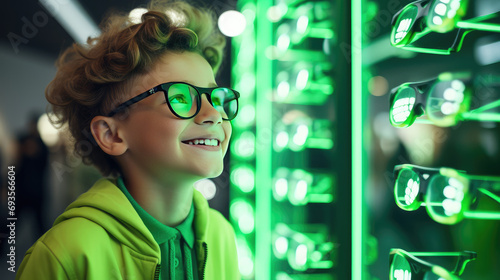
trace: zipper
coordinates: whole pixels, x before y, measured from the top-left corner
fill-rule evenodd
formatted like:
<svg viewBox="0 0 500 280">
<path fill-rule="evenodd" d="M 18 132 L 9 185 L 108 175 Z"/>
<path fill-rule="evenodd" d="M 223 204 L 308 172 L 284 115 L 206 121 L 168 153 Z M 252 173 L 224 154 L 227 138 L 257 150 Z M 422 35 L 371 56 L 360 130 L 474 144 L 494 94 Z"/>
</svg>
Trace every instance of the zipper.
<svg viewBox="0 0 500 280">
<path fill-rule="evenodd" d="M 205 279 L 205 271 L 208 255 L 207 245 L 204 241 L 202 244 L 205 252 L 205 256 L 204 261 L 202 268 L 202 280 Z"/>
<path fill-rule="evenodd" d="M 155 269 L 154 278 L 154 280 L 159 280 L 160 274 L 161 265 L 159 264 L 158 264 Z"/>
</svg>

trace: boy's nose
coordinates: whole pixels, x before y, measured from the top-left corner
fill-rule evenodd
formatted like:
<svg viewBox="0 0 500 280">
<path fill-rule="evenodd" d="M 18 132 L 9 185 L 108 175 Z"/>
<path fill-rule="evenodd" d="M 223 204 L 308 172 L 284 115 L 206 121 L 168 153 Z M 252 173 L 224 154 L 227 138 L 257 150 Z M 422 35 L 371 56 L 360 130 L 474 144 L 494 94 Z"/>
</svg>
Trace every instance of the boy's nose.
<svg viewBox="0 0 500 280">
<path fill-rule="evenodd" d="M 201 105 L 199 113 L 195 116 L 197 122 L 200 123 L 212 123 L 216 124 L 218 123 L 222 123 L 222 116 L 220 112 L 215 109 L 209 101 L 208 98 L 207 94 L 202 94 L 201 99 Z"/>
</svg>

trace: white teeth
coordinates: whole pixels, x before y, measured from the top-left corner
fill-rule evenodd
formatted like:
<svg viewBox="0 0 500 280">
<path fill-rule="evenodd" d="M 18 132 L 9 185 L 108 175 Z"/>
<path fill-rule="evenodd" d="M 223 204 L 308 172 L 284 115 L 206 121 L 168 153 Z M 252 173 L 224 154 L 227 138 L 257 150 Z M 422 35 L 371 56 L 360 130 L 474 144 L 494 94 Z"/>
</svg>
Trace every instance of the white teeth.
<svg viewBox="0 0 500 280">
<path fill-rule="evenodd" d="M 188 144 L 191 145 L 201 145 L 214 146 L 218 146 L 219 142 L 217 139 L 196 139 L 194 140 L 188 141 Z"/>
</svg>

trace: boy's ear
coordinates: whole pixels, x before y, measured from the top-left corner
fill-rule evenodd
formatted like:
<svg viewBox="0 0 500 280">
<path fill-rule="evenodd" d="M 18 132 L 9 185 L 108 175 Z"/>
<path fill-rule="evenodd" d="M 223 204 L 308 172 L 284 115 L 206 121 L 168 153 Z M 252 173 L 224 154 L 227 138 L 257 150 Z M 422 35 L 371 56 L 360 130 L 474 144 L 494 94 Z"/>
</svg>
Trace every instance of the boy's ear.
<svg viewBox="0 0 500 280">
<path fill-rule="evenodd" d="M 90 123 L 91 132 L 95 140 L 102 150 L 106 153 L 113 156 L 117 156 L 122 155 L 126 151 L 128 147 L 119 130 L 117 125 L 116 120 L 110 117 L 101 116 L 97 116 L 92 119 L 91 124 Z"/>
</svg>

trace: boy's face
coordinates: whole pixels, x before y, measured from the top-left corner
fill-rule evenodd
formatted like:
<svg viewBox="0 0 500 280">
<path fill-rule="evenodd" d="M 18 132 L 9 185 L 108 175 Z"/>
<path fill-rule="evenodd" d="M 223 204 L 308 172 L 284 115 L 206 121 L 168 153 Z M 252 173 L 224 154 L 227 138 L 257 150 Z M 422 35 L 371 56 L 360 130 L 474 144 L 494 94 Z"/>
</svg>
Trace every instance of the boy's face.
<svg viewBox="0 0 500 280">
<path fill-rule="evenodd" d="M 128 148 L 124 155 L 127 163 L 132 163 L 133 168 L 139 168 L 147 174 L 169 180 L 198 180 L 202 178 L 211 178 L 220 175 L 223 169 L 223 159 L 227 149 L 232 130 L 230 121 L 222 121 L 222 116 L 208 101 L 206 95 L 202 95 L 202 101 L 199 113 L 191 119 L 180 119 L 171 112 L 165 100 L 163 92 L 157 92 L 130 107 L 129 116 L 120 122 L 125 140 Z M 140 76 L 130 83 L 130 89 L 124 101 L 148 90 L 161 83 L 179 81 L 202 87 L 216 87 L 213 71 L 207 61 L 197 53 L 190 52 L 172 53 L 165 54 L 146 75 Z M 193 145 L 198 139 L 218 139 L 218 146 Z"/>
</svg>

